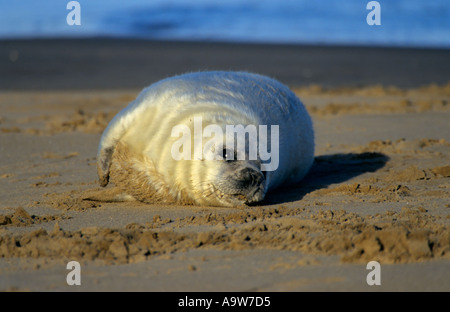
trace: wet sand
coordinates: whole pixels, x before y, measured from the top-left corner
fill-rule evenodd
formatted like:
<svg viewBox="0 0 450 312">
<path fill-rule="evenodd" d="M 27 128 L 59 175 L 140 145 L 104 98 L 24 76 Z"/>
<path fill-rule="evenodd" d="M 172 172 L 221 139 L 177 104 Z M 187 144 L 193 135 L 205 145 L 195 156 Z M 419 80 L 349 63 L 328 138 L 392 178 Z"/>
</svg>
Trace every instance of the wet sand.
<svg viewBox="0 0 450 312">
<path fill-rule="evenodd" d="M 366 48 L 281 46 L 146 42 L 103 39 L 99 40 L 47 41 L 7 41 L 0 45 L 2 75 L 0 79 L 0 290 L 63 291 L 87 290 L 212 291 L 283 291 L 336 290 L 450 291 L 450 183 L 450 114 L 449 51 Z M 173 74 L 206 69 L 250 70 L 270 75 L 290 86 L 302 100 L 313 118 L 316 135 L 316 159 L 312 170 L 302 183 L 270 193 L 260 205 L 243 208 L 150 205 L 137 202 L 117 203 L 85 200 L 90 194 L 99 192 L 96 174 L 96 152 L 101 133 L 111 118 L 134 98 L 145 85 Z M 82 267 L 82 286 L 66 285 L 67 261 L 78 260 Z M 381 262 L 382 286 L 368 286 L 366 264 L 373 260 Z"/>
</svg>

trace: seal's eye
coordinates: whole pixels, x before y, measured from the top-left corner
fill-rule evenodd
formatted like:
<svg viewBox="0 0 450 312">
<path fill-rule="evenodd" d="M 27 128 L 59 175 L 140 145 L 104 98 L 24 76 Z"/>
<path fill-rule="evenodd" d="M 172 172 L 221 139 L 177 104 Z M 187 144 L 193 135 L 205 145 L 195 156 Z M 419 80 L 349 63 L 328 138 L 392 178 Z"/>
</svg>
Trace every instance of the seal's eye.
<svg viewBox="0 0 450 312">
<path fill-rule="evenodd" d="M 223 160 L 230 161 L 234 161 L 236 159 L 235 154 L 232 150 L 225 148 L 224 148 L 221 155 L 223 159 Z"/>
</svg>

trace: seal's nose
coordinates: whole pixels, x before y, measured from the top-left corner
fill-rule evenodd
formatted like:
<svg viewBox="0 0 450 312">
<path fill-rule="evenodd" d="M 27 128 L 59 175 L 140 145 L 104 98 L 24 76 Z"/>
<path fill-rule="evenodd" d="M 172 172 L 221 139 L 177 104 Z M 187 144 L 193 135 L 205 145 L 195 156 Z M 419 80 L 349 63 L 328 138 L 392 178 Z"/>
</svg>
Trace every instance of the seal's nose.
<svg viewBox="0 0 450 312">
<path fill-rule="evenodd" d="M 246 167 L 237 172 L 236 176 L 239 187 L 239 194 L 244 196 L 246 199 L 245 204 L 250 204 L 262 201 L 265 195 L 265 178 L 262 172 L 259 171 L 250 167 Z"/>
<path fill-rule="evenodd" d="M 244 185 L 248 188 L 249 187 L 258 186 L 262 184 L 264 180 L 264 176 L 262 173 L 251 168 L 243 168 L 239 173 L 240 180 L 241 180 Z"/>
</svg>

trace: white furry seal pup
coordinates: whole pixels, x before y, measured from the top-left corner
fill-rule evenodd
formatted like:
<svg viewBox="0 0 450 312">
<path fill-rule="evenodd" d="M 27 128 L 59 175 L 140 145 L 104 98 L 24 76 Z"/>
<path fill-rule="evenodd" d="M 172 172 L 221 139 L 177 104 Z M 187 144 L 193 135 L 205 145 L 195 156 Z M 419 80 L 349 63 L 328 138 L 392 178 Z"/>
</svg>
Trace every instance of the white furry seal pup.
<svg viewBox="0 0 450 312">
<path fill-rule="evenodd" d="M 302 103 L 288 87 L 268 77 L 244 72 L 230 72 L 214 71 L 183 74 L 162 80 L 144 89 L 137 98 L 113 118 L 101 137 L 97 157 L 100 186 L 106 186 L 110 180 L 129 198 L 151 203 L 157 202 L 217 206 L 237 206 L 262 201 L 267 192 L 283 184 L 300 182 L 312 165 L 314 156 L 314 137 L 311 119 Z M 237 127 L 244 128 L 245 141 L 232 140 L 237 133 L 227 132 L 232 125 Z M 253 129 L 258 136 L 256 152 L 250 148 L 255 138 Z M 275 167 L 267 166 L 271 162 Z M 220 129 L 224 135 L 220 136 Z M 195 145 L 200 142 L 200 147 Z"/>
</svg>

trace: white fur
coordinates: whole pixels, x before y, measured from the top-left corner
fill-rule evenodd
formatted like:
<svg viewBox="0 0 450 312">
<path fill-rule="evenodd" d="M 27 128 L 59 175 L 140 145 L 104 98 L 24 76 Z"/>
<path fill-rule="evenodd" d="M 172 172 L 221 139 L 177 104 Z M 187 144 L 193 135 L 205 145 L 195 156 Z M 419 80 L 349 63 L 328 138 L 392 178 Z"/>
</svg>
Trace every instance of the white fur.
<svg viewBox="0 0 450 312">
<path fill-rule="evenodd" d="M 313 161 L 314 153 L 314 138 L 312 122 L 304 106 L 289 88 L 275 80 L 260 75 L 241 72 L 222 72 L 218 71 L 193 73 L 172 77 L 158 82 L 144 89 L 136 100 L 114 117 L 102 135 L 98 153 L 99 176 L 101 180 L 108 176 L 112 153 L 119 140 L 132 147 L 134 153 L 142 154 L 154 167 L 175 198 L 184 190 L 197 204 L 229 206 L 236 202 L 210 196 L 214 191 L 211 184 L 217 183 L 224 168 L 218 161 L 181 160 L 176 162 L 171 155 L 171 146 L 177 138 L 171 138 L 171 130 L 175 125 L 186 124 L 193 131 L 193 117 L 202 117 L 203 127 L 209 124 L 230 125 L 279 125 L 279 165 L 277 170 L 267 172 L 264 184 L 264 193 L 286 183 L 296 183 L 306 175 Z"/>
</svg>

